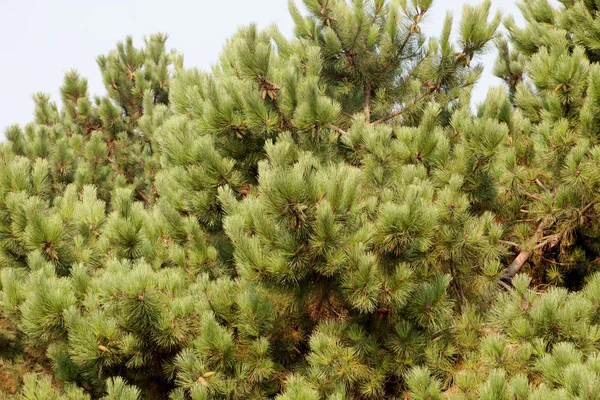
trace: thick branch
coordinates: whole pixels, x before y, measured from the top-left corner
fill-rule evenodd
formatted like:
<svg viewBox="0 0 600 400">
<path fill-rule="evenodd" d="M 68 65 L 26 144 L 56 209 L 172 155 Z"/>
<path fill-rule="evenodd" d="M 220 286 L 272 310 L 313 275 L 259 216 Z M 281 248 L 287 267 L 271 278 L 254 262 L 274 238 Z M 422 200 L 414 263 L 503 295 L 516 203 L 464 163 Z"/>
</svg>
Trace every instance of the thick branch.
<svg viewBox="0 0 600 400">
<path fill-rule="evenodd" d="M 534 237 L 534 241 L 535 245 L 532 251 L 526 250 L 521 251 L 517 256 L 505 270 L 504 273 L 504 278 L 510 282 L 532 255 L 533 251 L 541 249 L 547 246 L 551 248 L 556 246 L 567 232 L 567 230 L 564 230 L 545 237 L 542 235 L 546 227 L 547 227 L 548 219 L 544 219 L 539 224 Z M 581 209 L 578 214 L 582 216 L 588 212 L 597 202 L 591 202 Z M 570 222 L 575 224 L 578 220 L 576 219 Z M 507 244 L 513 244 L 510 242 L 503 242 Z M 541 183 L 535 182 L 542 187 Z"/>
<path fill-rule="evenodd" d="M 532 251 L 521 251 L 517 257 L 513 261 L 504 271 L 504 276 L 507 280 L 511 281 L 521 268 L 529 259 L 533 253 Z"/>
<path fill-rule="evenodd" d="M 526 250 L 522 250 L 517 256 L 505 270 L 504 273 L 504 278 L 509 281 L 511 281 L 521 268 L 529 259 L 532 255 L 534 251 Z M 544 229 L 546 228 L 547 220 L 545 219 L 540 222 L 537 228 L 534 236 L 534 240 L 536 244 L 536 249 L 541 239 L 543 235 Z"/>
</svg>

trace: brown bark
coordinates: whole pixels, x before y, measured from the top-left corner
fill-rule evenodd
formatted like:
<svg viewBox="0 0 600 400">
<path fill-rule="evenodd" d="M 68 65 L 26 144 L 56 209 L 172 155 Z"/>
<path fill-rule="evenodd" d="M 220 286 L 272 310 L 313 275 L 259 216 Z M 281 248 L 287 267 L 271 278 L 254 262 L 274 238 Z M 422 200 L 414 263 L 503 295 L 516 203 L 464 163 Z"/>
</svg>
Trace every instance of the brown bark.
<svg viewBox="0 0 600 400">
<path fill-rule="evenodd" d="M 342 136 L 348 135 L 347 134 L 347 132 L 336 126 L 330 123 L 329 128 L 335 131 Z"/>
<path fill-rule="evenodd" d="M 544 231 L 548 226 L 550 219 L 546 218 L 539 223 L 533 238 L 535 244 L 533 250 L 522 250 L 505 270 L 503 278 L 509 282 L 511 282 L 515 275 L 519 272 L 521 268 L 529 259 L 533 255 L 533 251 L 547 247 L 552 248 L 557 245 L 566 233 L 568 229 L 555 233 L 545 237 L 543 236 Z M 575 225 L 580 224 L 578 220 L 584 216 L 597 202 L 591 202 L 577 212 L 578 216 L 571 221 L 570 222 Z"/>
<path fill-rule="evenodd" d="M 528 260 L 532 256 L 533 252 L 532 250 L 522 250 L 517 256 L 505 270 L 504 273 L 504 278 L 510 282 Z M 535 248 L 539 248 L 540 242 L 543 236 L 544 229 L 546 228 L 547 220 L 543 219 L 540 223 L 537 228 L 534 237 L 534 241 L 536 244 Z M 547 244 L 547 240 L 543 245 Z"/>
</svg>

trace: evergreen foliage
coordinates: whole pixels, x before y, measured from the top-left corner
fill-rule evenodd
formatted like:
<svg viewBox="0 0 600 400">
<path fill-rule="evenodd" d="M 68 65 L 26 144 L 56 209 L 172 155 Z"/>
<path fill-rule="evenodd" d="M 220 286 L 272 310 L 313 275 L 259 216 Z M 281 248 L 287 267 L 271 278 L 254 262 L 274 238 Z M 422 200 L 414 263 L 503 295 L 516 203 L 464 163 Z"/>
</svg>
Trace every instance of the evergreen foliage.
<svg viewBox="0 0 600 400">
<path fill-rule="evenodd" d="M 130 37 L 98 61 L 107 95 L 89 98 L 86 80 L 72 70 L 65 75 L 61 108 L 43 94 L 36 94 L 34 120 L 25 126 L 9 126 L 0 153 L 0 372 L 19 378 L 2 395 L 25 399 L 283 399 L 594 399 L 600 391 L 600 283 L 597 211 L 600 168 L 599 136 L 600 62 L 595 2 L 564 1 L 557 9 L 544 0 L 522 2 L 525 28 L 505 18 L 506 36 L 498 34 L 501 15 L 490 15 L 490 1 L 465 6 L 458 24 L 448 14 L 440 38 L 427 37 L 420 27 L 432 6 L 432 0 L 304 0 L 302 9 L 292 1 L 288 6 L 295 25 L 294 38 L 285 38 L 274 26 L 262 31 L 252 24 L 239 30 L 225 45 L 219 61 L 210 72 L 184 68 L 182 56 L 166 47 L 166 34 L 152 35 L 137 49 Z M 477 60 L 495 41 L 500 51 L 494 72 L 506 82 L 472 112 L 470 94 L 484 67 Z"/>
</svg>

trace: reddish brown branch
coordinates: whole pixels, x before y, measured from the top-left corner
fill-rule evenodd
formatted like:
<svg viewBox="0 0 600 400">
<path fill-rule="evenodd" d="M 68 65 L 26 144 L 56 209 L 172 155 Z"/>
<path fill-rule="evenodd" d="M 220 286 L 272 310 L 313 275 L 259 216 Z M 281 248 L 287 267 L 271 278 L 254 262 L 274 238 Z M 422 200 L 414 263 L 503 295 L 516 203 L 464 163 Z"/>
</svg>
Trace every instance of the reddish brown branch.
<svg viewBox="0 0 600 400">
<path fill-rule="evenodd" d="M 150 203 L 150 199 L 145 195 L 138 189 L 136 189 L 136 193 L 142 198 L 147 205 L 151 204 Z"/>
</svg>

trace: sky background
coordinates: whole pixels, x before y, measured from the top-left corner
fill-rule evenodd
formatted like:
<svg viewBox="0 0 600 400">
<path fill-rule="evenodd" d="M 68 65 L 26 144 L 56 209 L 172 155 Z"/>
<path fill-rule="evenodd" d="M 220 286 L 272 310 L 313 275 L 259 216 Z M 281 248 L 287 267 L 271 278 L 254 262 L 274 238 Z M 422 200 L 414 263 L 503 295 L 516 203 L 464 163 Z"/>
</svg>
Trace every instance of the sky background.
<svg viewBox="0 0 600 400">
<path fill-rule="evenodd" d="M 262 28 L 275 22 L 286 35 L 292 35 L 292 22 L 288 12 L 286 0 L 172 0 L 168 2 L 159 0 L 0 0 L 0 48 L 3 54 L 0 64 L 0 139 L 7 126 L 14 123 L 25 124 L 33 118 L 33 102 L 30 96 L 36 92 L 49 93 L 54 101 L 60 101 L 59 90 L 66 70 L 75 69 L 88 80 L 91 94 L 105 94 L 96 60 L 98 54 L 105 54 L 128 35 L 132 35 L 136 46 L 142 46 L 144 36 L 156 32 L 169 33 L 168 46 L 184 54 L 185 66 L 207 69 L 215 62 L 226 39 L 241 26 L 255 21 Z M 434 0 L 434 6 L 425 20 L 424 32 L 433 35 L 439 34 L 447 9 L 454 13 L 456 23 L 464 3 L 478 3 L 474 0 Z M 500 81 L 490 74 L 495 54 L 489 53 L 484 60 L 486 72 L 475 91 L 474 103 L 482 102 L 489 87 L 499 85 Z M 504 15 L 513 14 L 520 24 L 522 19 L 514 0 L 493 0 L 494 9 L 500 8 Z"/>
</svg>

